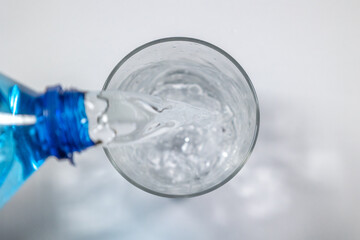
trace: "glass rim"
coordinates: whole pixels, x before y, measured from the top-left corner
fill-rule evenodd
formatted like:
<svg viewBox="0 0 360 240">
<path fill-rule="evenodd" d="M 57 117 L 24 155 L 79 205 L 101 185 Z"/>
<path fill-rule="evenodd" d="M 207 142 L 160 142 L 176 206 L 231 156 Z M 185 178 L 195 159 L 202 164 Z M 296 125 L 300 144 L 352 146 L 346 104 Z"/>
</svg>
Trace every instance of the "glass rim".
<svg viewBox="0 0 360 240">
<path fill-rule="evenodd" d="M 107 157 L 111 163 L 122 176 L 129 182 L 135 186 L 147 192 L 158 196 L 170 198 L 186 198 L 198 196 L 208 193 L 222 186 L 231 180 L 242 168 L 248 160 L 253 151 L 257 141 L 259 131 L 260 123 L 260 112 L 257 94 L 251 81 L 249 77 L 245 71 L 239 63 L 229 54 L 220 48 L 208 42 L 199 39 L 187 37 L 168 37 L 151 41 L 140 46 L 136 48 L 124 57 L 114 68 L 109 75 L 103 86 L 102 90 L 106 90 L 113 77 L 119 69 L 126 61 L 139 52 L 151 46 L 163 43 L 176 41 L 179 42 L 190 42 L 199 44 L 210 48 L 218 52 L 224 56 L 234 64 L 244 77 L 253 95 L 256 107 L 256 118 L 255 129 L 249 150 L 246 156 L 241 164 L 227 177 L 222 181 L 209 188 L 199 192 L 187 194 L 168 194 L 155 191 L 140 184 L 136 182 L 126 175 L 120 168 L 113 159 L 109 149 L 105 147 L 103 148 Z"/>
</svg>

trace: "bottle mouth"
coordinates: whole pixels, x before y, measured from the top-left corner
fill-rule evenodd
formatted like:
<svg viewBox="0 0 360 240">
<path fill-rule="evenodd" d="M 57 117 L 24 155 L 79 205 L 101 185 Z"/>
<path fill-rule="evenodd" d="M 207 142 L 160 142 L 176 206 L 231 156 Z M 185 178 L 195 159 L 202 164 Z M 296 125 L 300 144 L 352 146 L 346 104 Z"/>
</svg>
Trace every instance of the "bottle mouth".
<svg viewBox="0 0 360 240">
<path fill-rule="evenodd" d="M 158 189 L 155 189 L 145 183 L 140 181 L 133 176 L 129 170 L 124 167 L 124 162 L 119 163 L 118 161 L 119 156 L 113 152 L 110 148 L 104 148 L 106 154 L 111 162 L 118 171 L 130 182 L 141 189 L 156 195 L 173 198 L 184 197 L 191 197 L 201 195 L 209 192 L 221 186 L 227 182 L 238 173 L 245 163 L 253 150 L 257 139 L 259 129 L 260 117 L 259 106 L 257 96 L 254 88 L 248 76 L 239 63 L 227 53 L 213 44 L 197 39 L 185 37 L 170 37 L 156 40 L 145 44 L 135 49 L 122 59 L 115 67 L 107 79 L 102 90 L 114 89 L 118 89 L 122 91 L 144 91 L 149 85 L 150 78 L 146 81 L 138 79 L 131 81 L 127 81 L 126 79 L 131 78 L 131 75 L 141 74 L 132 69 L 140 67 L 138 65 L 147 66 L 141 62 L 146 58 L 156 58 L 155 56 L 146 55 L 146 52 L 153 48 L 168 44 L 180 45 L 184 43 L 191 45 L 195 48 L 199 46 L 203 48 L 207 47 L 207 48 L 216 53 L 228 62 L 227 64 L 233 66 L 232 71 L 237 72 L 238 75 L 241 75 L 244 86 L 248 89 L 248 95 L 253 103 L 252 113 L 254 116 L 252 121 L 253 129 L 247 142 L 247 147 L 241 158 L 241 164 L 237 164 L 237 166 L 227 177 L 223 178 L 218 182 L 203 189 L 199 189 L 195 191 L 183 192 L 165 192 Z M 153 61 L 168 61 L 167 56 L 160 56 L 164 53 L 159 50 L 158 57 Z M 138 86 L 143 85 L 142 89 L 136 87 L 136 81 L 139 81 Z M 210 60 L 205 57 L 204 62 Z M 194 50 L 191 54 L 196 54 Z M 124 155 L 122 158 L 126 158 Z"/>
<path fill-rule="evenodd" d="M 57 157 L 59 159 L 68 159 L 73 163 L 73 152 L 79 152 L 96 144 L 89 138 L 88 123 L 84 105 L 84 93 L 74 90 L 64 91 L 60 86 L 56 86 L 47 89 L 47 91 L 36 99 L 36 115 L 37 121 L 35 125 L 37 129 L 39 143 L 45 151 L 47 151 L 49 155 Z"/>
</svg>

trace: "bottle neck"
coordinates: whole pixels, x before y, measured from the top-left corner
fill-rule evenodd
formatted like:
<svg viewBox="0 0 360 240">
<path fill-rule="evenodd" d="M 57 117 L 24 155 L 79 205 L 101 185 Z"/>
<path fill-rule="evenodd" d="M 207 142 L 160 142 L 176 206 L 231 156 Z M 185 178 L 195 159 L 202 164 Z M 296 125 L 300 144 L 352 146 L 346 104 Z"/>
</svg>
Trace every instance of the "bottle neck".
<svg viewBox="0 0 360 240">
<path fill-rule="evenodd" d="M 48 152 L 49 156 L 54 156 L 60 159 L 69 159 L 73 164 L 73 152 L 79 152 L 95 144 L 90 138 L 89 133 L 87 116 L 85 111 L 84 100 L 84 93 L 75 90 L 65 91 L 59 86 L 55 86 L 47 89 L 47 90 L 44 94 L 37 97 L 36 112 L 37 121 L 35 127 L 38 133 L 40 144 L 44 151 Z"/>
</svg>

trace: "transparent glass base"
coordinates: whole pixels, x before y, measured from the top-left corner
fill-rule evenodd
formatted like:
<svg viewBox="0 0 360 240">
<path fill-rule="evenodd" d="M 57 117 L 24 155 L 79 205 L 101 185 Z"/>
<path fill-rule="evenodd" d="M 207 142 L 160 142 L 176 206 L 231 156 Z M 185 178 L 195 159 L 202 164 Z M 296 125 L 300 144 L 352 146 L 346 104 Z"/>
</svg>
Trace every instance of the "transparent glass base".
<svg viewBox="0 0 360 240">
<path fill-rule="evenodd" d="M 244 164 L 253 149 L 257 136 L 259 121 L 259 113 L 256 95 L 248 77 L 238 63 L 222 50 L 208 43 L 199 40 L 186 38 L 169 38 L 152 42 L 135 50 L 119 63 L 110 76 L 104 87 L 105 90 L 118 90 L 155 96 L 170 100 L 182 102 L 213 113 L 218 117 L 205 119 L 205 121 L 192 121 L 171 129 L 160 135 L 127 145 L 113 144 L 105 148 L 108 157 L 117 170 L 132 183 L 146 191 L 159 195 L 170 197 L 193 196 L 208 192 L 223 184 L 236 174 Z M 185 112 L 178 112 L 179 119 Z"/>
</svg>

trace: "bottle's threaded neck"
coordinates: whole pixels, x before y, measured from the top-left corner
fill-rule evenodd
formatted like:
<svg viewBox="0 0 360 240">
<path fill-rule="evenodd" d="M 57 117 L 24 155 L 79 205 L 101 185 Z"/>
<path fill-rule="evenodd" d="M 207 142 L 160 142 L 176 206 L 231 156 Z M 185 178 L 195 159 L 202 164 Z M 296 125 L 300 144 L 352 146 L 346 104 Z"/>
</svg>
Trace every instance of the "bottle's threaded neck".
<svg viewBox="0 0 360 240">
<path fill-rule="evenodd" d="M 79 152 L 95 144 L 89 137 L 88 125 L 88 121 L 85 110 L 84 101 L 84 93 L 75 90 L 65 91 L 59 86 L 47 88 L 45 93 L 37 98 L 37 106 L 36 111 L 37 121 L 36 126 L 40 143 L 43 149 L 49 153 L 49 155 L 54 156 L 60 159 L 65 158 L 72 160 L 73 154 L 75 152 Z"/>
</svg>

